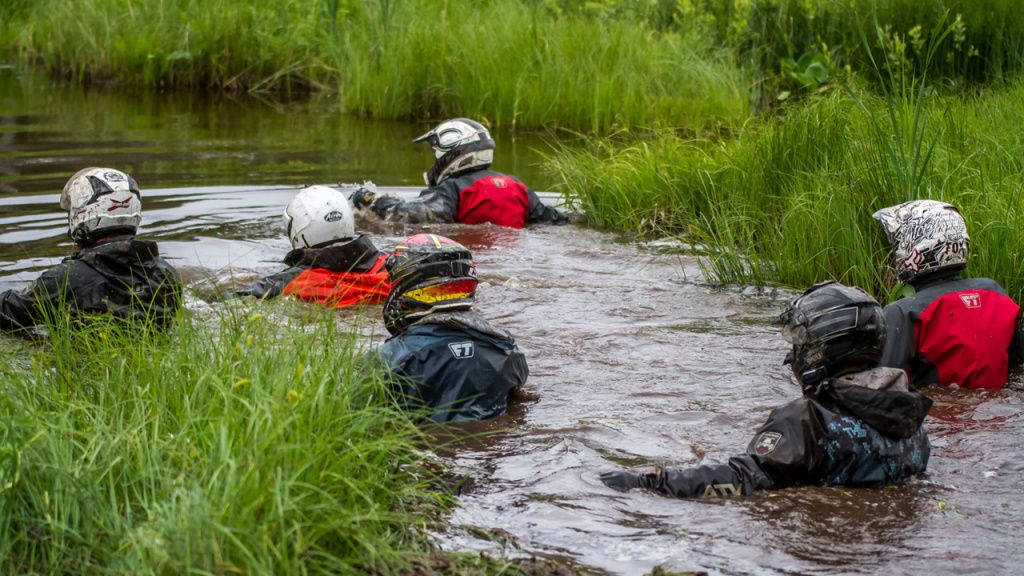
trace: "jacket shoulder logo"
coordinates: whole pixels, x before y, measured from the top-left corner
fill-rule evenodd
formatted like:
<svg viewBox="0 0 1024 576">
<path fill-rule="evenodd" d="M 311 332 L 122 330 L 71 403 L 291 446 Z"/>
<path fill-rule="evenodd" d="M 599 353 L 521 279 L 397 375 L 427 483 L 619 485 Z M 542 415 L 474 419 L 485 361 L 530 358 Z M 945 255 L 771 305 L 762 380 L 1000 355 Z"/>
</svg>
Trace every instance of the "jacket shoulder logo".
<svg viewBox="0 0 1024 576">
<path fill-rule="evenodd" d="M 973 308 L 977 308 L 981 307 L 981 299 L 979 293 L 966 293 L 958 295 L 966 307 L 970 309 Z"/>
<path fill-rule="evenodd" d="M 507 178 L 498 176 L 499 177 L 491 177 L 491 183 L 497 188 L 505 188 L 508 184 Z"/>
<path fill-rule="evenodd" d="M 473 357 L 474 353 L 474 347 L 473 342 L 469 341 L 463 342 L 450 343 L 447 345 L 456 359 L 464 359 Z"/>
<path fill-rule="evenodd" d="M 762 456 L 771 453 L 776 448 L 783 437 L 782 433 L 771 431 L 761 433 L 756 442 L 754 448 L 755 453 Z"/>
<path fill-rule="evenodd" d="M 344 215 L 339 211 L 335 210 L 328 213 L 324 216 L 324 220 L 328 222 L 335 222 L 343 219 Z"/>
</svg>

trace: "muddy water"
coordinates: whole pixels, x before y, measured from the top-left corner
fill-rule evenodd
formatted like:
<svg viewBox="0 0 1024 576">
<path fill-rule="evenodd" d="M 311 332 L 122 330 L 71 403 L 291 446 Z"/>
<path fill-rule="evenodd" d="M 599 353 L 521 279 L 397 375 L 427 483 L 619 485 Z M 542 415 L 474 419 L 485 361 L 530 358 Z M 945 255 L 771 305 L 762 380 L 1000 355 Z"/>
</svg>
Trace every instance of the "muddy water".
<svg viewBox="0 0 1024 576">
<path fill-rule="evenodd" d="M 799 488 L 728 501 L 676 501 L 641 492 L 621 494 L 602 487 L 595 473 L 612 467 L 719 462 L 743 448 L 771 408 L 798 396 L 780 364 L 785 349 L 770 321 L 790 295 L 706 286 L 694 259 L 664 245 L 622 242 L 614 236 L 574 226 L 512 230 L 489 227 L 435 226 L 430 230 L 454 237 L 475 251 L 483 282 L 479 291 L 480 311 L 516 335 L 532 367 L 525 397 L 503 418 L 462 428 L 442 453 L 466 479 L 449 529 L 436 537 L 445 548 L 563 556 L 611 573 L 642 574 L 656 566 L 730 574 L 1021 573 L 1024 560 L 1024 446 L 1024 400 L 1019 372 L 1011 390 L 987 393 L 931 392 L 936 404 L 927 423 L 934 445 L 928 478 L 884 489 Z M 67 252 L 63 215 L 56 211 L 56 192 L 68 175 L 86 164 L 110 165 L 135 171 L 145 192 L 144 236 L 159 239 L 163 250 L 201 295 L 203 282 L 277 271 L 287 247 L 278 215 L 298 183 L 375 180 L 397 193 L 409 193 L 426 158 L 407 141 L 423 127 L 335 118 L 317 106 L 215 101 L 169 95 L 144 96 L 77 92 L 0 73 L 0 289 L 19 286 Z M 500 136 L 497 166 L 546 187 L 527 138 Z M 416 229 L 371 226 L 382 245 L 393 244 Z"/>
</svg>

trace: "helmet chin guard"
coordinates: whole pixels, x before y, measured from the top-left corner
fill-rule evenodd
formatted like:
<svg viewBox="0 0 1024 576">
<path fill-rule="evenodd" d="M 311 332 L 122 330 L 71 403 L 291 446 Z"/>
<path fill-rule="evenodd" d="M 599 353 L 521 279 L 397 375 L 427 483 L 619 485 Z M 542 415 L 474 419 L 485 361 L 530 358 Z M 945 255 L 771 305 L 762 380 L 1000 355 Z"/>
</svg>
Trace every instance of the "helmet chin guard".
<svg viewBox="0 0 1024 576">
<path fill-rule="evenodd" d="M 68 212 L 69 235 L 77 244 L 89 244 L 102 237 L 118 233 L 135 234 L 141 222 L 141 194 L 137 184 L 131 176 L 118 170 L 108 168 L 90 167 L 79 171 L 68 180 L 63 189 L 60 200 L 60 207 Z"/>
<path fill-rule="evenodd" d="M 319 248 L 341 241 L 351 240 L 356 236 L 354 219 L 352 206 L 342 192 L 326 186 L 314 185 L 301 189 L 285 208 L 283 215 L 287 235 L 293 249 L 308 248 Z"/>
<path fill-rule="evenodd" d="M 391 334 L 399 334 L 418 319 L 435 312 L 471 309 L 475 301 L 475 293 L 477 286 L 476 268 L 470 251 L 460 244 L 448 238 L 432 234 L 417 234 L 397 245 L 385 264 L 393 287 L 383 307 L 383 316 L 386 327 Z"/>
<path fill-rule="evenodd" d="M 436 161 L 429 171 L 423 175 L 427 186 L 435 186 L 446 179 L 463 171 L 487 167 L 492 163 L 495 144 L 487 129 L 478 122 L 465 118 L 457 118 L 443 122 L 430 131 L 413 140 L 414 143 L 428 142 L 434 150 Z"/>
</svg>

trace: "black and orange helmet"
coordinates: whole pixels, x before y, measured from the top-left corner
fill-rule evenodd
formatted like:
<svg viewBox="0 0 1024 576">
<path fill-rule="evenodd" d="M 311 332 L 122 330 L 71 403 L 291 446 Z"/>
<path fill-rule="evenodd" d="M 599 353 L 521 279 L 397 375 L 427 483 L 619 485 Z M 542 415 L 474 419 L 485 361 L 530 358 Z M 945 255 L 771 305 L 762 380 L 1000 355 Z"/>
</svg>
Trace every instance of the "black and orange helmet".
<svg viewBox="0 0 1024 576">
<path fill-rule="evenodd" d="M 386 327 L 391 334 L 398 334 L 417 319 L 433 312 L 470 309 L 475 302 L 475 293 L 477 286 L 476 268 L 470 250 L 451 239 L 433 234 L 417 234 L 398 244 L 386 262 L 386 266 L 392 287 L 383 309 L 383 316 Z"/>
</svg>

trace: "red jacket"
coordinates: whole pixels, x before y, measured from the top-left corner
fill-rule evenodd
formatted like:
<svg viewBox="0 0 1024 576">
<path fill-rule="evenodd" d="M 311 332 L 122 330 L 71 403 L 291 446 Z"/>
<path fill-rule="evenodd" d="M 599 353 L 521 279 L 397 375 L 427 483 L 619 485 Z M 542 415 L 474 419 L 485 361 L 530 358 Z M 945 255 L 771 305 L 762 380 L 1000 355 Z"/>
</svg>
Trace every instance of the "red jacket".
<svg viewBox="0 0 1024 576">
<path fill-rule="evenodd" d="M 371 206 L 372 211 L 384 220 L 414 223 L 437 222 L 454 222 L 468 224 L 492 223 L 501 226 L 519 228 L 531 223 L 564 223 L 568 218 L 555 208 L 545 205 L 533 191 L 516 178 L 487 169 L 481 168 L 471 170 L 449 177 L 437 185 L 423 190 L 418 198 L 411 200 L 404 200 L 390 196 L 379 196 Z"/>
<path fill-rule="evenodd" d="M 886 348 L 880 365 L 906 369 L 914 385 L 940 384 L 949 385 L 954 384 L 968 388 L 1001 388 L 1006 384 L 1009 365 L 1019 365 L 1024 355 L 1024 342 L 1020 330 L 1020 308 L 995 281 L 985 278 L 965 279 L 947 276 L 920 286 L 916 294 L 889 304 L 885 309 L 887 328 Z"/>
<path fill-rule="evenodd" d="M 340 272 L 322 268 L 312 268 L 304 270 L 285 286 L 283 293 L 309 301 L 337 307 L 351 306 L 357 304 L 369 304 L 384 303 L 390 291 L 388 272 L 383 268 L 388 255 L 382 253 L 367 272 Z"/>
<path fill-rule="evenodd" d="M 360 304 L 374 304 L 384 302 L 390 291 L 389 277 L 384 267 L 388 255 L 379 251 L 366 236 L 360 236 L 354 240 L 321 248 L 296 249 L 287 254 L 284 262 L 292 267 L 281 272 L 264 278 L 238 293 L 263 298 L 272 298 L 282 294 L 289 295 L 308 301 L 338 307 Z"/>
</svg>

